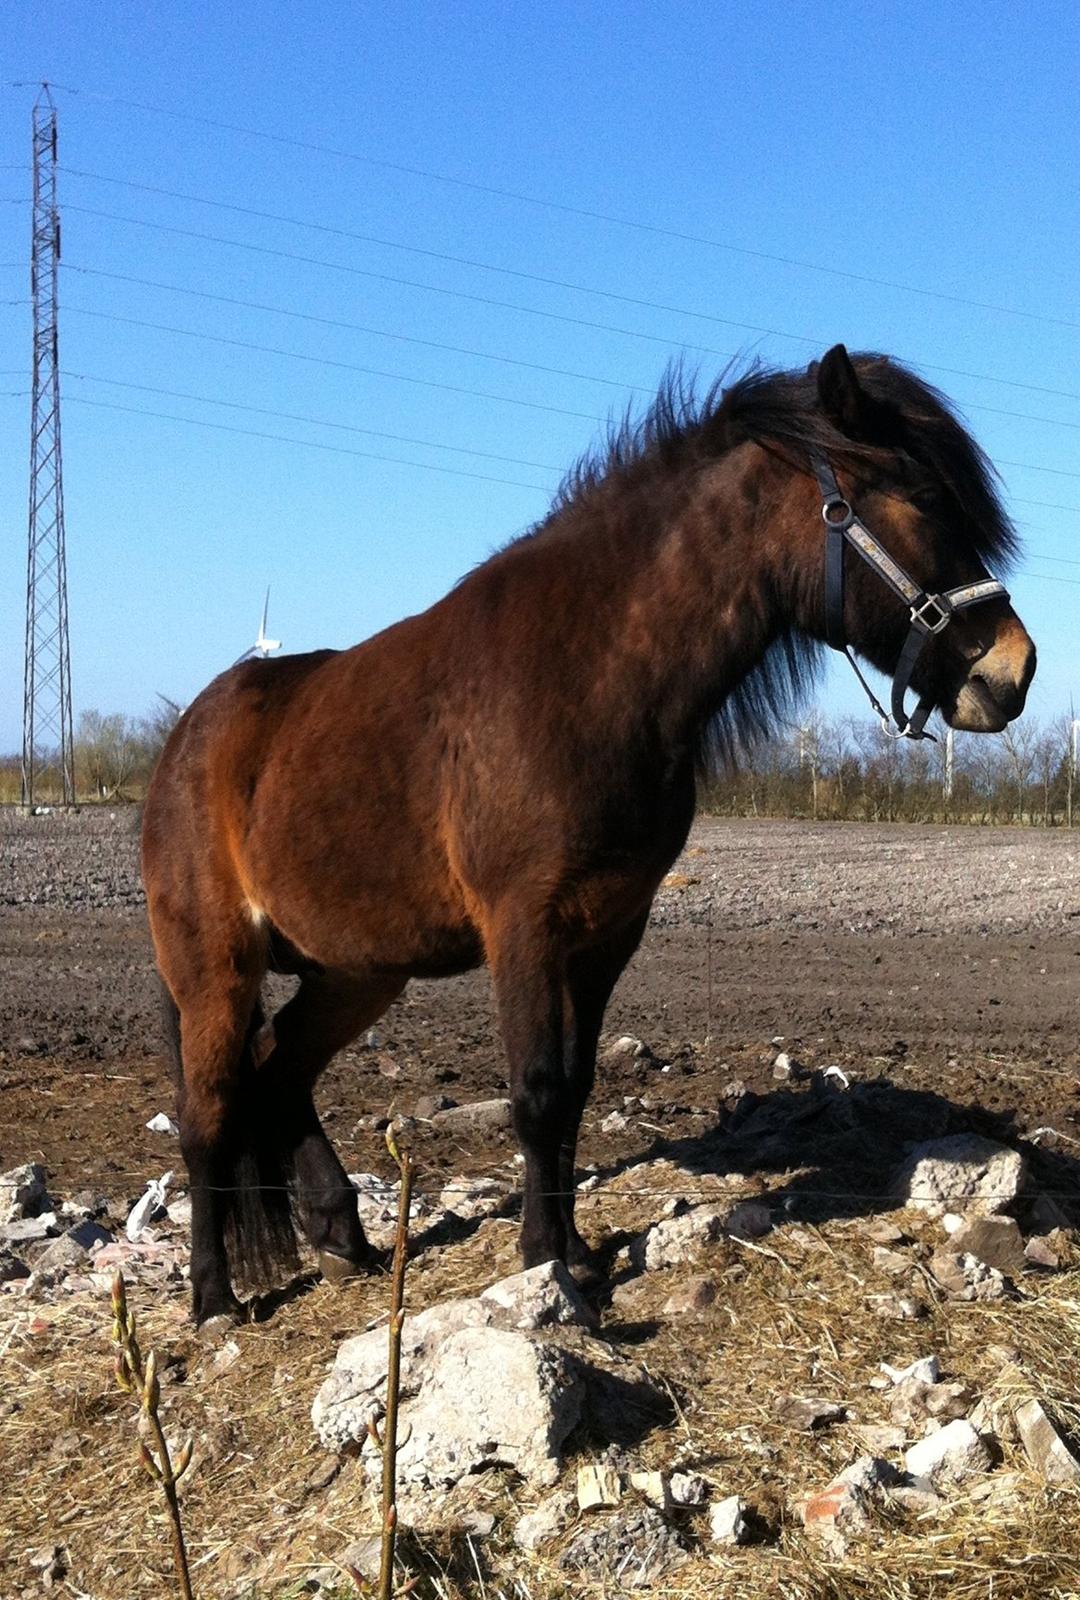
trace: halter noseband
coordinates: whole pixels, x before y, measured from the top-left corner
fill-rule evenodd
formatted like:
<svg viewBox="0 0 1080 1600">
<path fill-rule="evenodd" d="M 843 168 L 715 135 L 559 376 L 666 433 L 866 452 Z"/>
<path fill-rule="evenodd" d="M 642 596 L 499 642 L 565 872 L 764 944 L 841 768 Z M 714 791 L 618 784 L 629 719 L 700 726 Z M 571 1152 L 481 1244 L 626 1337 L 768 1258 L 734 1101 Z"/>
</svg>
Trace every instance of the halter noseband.
<svg viewBox="0 0 1080 1600">
<path fill-rule="evenodd" d="M 918 660 L 928 637 L 942 633 L 956 612 L 991 599 L 1010 599 L 1002 583 L 990 578 L 950 589 L 941 594 L 927 593 L 899 566 L 863 524 L 841 492 L 831 466 L 823 455 L 813 454 L 810 460 L 823 498 L 822 515 L 827 531 L 825 567 L 825 620 L 827 644 L 845 653 L 886 733 L 895 738 L 934 739 L 923 728 L 937 701 L 923 696 L 909 718 L 903 702 Z M 844 632 L 844 552 L 847 542 L 909 608 L 910 628 L 894 672 L 891 699 L 892 728 L 889 715 L 877 700 L 852 655 Z"/>
</svg>

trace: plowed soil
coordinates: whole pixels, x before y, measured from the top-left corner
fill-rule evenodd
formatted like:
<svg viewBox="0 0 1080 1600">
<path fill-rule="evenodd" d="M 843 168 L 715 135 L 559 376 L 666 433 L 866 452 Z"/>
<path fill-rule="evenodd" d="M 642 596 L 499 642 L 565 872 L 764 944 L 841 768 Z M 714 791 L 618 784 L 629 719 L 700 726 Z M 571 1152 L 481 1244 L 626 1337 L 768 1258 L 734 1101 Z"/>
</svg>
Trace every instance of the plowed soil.
<svg viewBox="0 0 1080 1600">
<path fill-rule="evenodd" d="M 713 1114 L 736 1082 L 758 1090 L 771 1083 L 775 1038 L 811 1066 L 833 1061 L 860 1075 L 886 1070 L 912 1088 L 930 1088 L 956 1102 L 1014 1114 L 1020 1131 L 1051 1123 L 1066 1137 L 1074 1133 L 1080 1060 L 1076 1005 L 1080 950 L 1080 834 L 1023 830 L 704 820 L 658 896 L 649 933 L 609 1007 L 607 1033 L 644 1039 L 656 1060 L 615 1057 L 604 1062 L 582 1142 L 584 1162 L 628 1154 L 626 1135 L 607 1140 L 597 1123 L 627 1095 L 647 1095 L 656 1135 L 692 1132 L 691 1110 Z M 162 1164 L 162 1143 L 143 1124 L 173 1100 L 161 1058 L 158 996 L 137 874 L 137 815 L 123 811 L 0 820 L 0 856 L 12 869 L 0 886 L 0 1164 L 40 1160 L 59 1191 L 91 1186 L 140 1193 L 149 1169 Z M 373 1037 L 341 1055 L 322 1080 L 319 1104 L 349 1170 L 380 1164 L 383 1139 L 359 1119 L 412 1108 L 420 1096 L 436 1091 L 460 1102 L 506 1093 L 506 1079 L 484 971 L 457 979 L 414 984 L 380 1022 Z M 464 1170 L 506 1160 L 511 1148 L 446 1148 L 432 1129 L 420 1127 L 424 1159 Z"/>
</svg>

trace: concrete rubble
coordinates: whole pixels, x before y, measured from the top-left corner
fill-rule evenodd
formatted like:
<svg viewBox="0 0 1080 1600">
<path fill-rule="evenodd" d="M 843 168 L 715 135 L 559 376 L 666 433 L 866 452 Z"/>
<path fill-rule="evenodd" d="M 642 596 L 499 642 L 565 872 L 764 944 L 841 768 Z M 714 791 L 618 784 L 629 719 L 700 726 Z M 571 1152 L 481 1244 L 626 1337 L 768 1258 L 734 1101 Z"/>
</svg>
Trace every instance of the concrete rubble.
<svg viewBox="0 0 1080 1600">
<path fill-rule="evenodd" d="M 975 1255 L 950 1249 L 944 1249 L 934 1252 L 929 1265 L 930 1271 L 935 1280 L 951 1299 L 962 1301 L 984 1301 L 1002 1298 L 1007 1292 L 1006 1280 L 998 1269 L 987 1265 Z"/>
<path fill-rule="evenodd" d="M 723 1545 L 742 1545 L 748 1542 L 750 1533 L 745 1504 L 738 1495 L 734 1494 L 715 1502 L 710 1509 L 709 1516 L 710 1537 L 713 1543 Z"/>
<path fill-rule="evenodd" d="M 474 1299 L 445 1302 L 405 1320 L 402 1345 L 400 1474 L 405 1488 L 444 1487 L 485 1466 L 502 1464 L 537 1484 L 555 1483 L 565 1438 L 581 1419 L 590 1389 L 610 1399 L 612 1354 L 609 1347 L 587 1337 L 596 1319 L 564 1266 L 549 1262 L 499 1282 Z M 367 1422 L 382 1415 L 387 1357 L 386 1330 L 378 1327 L 344 1342 L 312 1408 L 312 1420 L 322 1444 L 333 1450 L 359 1445 L 368 1452 Z M 627 1384 L 650 1387 L 639 1370 L 615 1359 L 616 1375 L 624 1371 Z M 562 1330 L 576 1333 L 572 1348 L 563 1348 L 556 1336 Z"/>
<path fill-rule="evenodd" d="M 577 1507 L 584 1512 L 615 1507 L 619 1504 L 622 1496 L 620 1476 L 616 1468 L 609 1463 L 603 1461 L 586 1463 L 578 1468 L 577 1479 Z M 652 1477 L 650 1473 L 636 1476 Z"/>
<path fill-rule="evenodd" d="M 575 1504 L 575 1497 L 568 1490 L 556 1490 L 539 1502 L 535 1508 L 520 1517 L 513 1527 L 513 1539 L 518 1548 L 531 1553 L 536 1551 L 556 1537 L 564 1528 L 572 1515 Z"/>
<path fill-rule="evenodd" d="M 959 1482 L 968 1477 L 988 1471 L 992 1464 L 990 1453 L 985 1442 L 968 1420 L 958 1418 L 927 1435 L 906 1451 L 904 1459 L 907 1471 L 915 1479 L 929 1479 L 936 1484 L 940 1482 Z"/>
<path fill-rule="evenodd" d="M 989 1268 L 995 1269 L 1006 1277 L 1015 1279 L 1023 1273 L 1026 1265 L 1024 1241 L 1018 1225 L 1013 1218 L 999 1215 L 966 1218 L 950 1235 L 950 1249 L 959 1254 L 972 1256 Z"/>
<path fill-rule="evenodd" d="M 1019 1407 L 1015 1414 L 1015 1422 L 1027 1457 L 1037 1472 L 1050 1484 L 1072 1487 L 1080 1486 L 1080 1463 L 1040 1402 L 1033 1398 Z"/>
<path fill-rule="evenodd" d="M 892 1184 L 896 1203 L 939 1216 L 951 1210 L 965 1214 L 990 1215 L 1004 1211 L 1020 1194 L 1026 1170 L 1025 1156 L 1012 1148 L 972 1133 L 960 1133 L 915 1145 L 896 1172 Z"/>
<path fill-rule="evenodd" d="M 28 1163 L 0 1174 L 0 1226 L 5 1226 L 23 1219 L 37 1216 L 54 1208 L 47 1192 L 45 1171 L 38 1163 Z"/>
<path fill-rule="evenodd" d="M 436 1112 L 430 1120 L 437 1127 L 459 1132 L 464 1136 L 472 1134 L 502 1131 L 509 1131 L 511 1124 L 511 1106 L 508 1098 L 497 1098 L 450 1107 Z"/>
</svg>

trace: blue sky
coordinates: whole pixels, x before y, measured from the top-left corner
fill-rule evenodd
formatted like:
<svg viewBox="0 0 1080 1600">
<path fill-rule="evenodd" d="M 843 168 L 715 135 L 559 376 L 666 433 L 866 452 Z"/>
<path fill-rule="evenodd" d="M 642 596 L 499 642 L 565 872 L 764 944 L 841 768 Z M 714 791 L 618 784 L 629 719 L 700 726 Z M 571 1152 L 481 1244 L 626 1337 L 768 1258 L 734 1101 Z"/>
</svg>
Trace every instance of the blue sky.
<svg viewBox="0 0 1080 1600">
<path fill-rule="evenodd" d="M 1077 301 L 1080 39 L 1072 6 L 780 4 L 720 8 L 666 4 L 327 4 L 140 7 L 102 2 L 8 10 L 3 79 L 57 83 L 64 249 L 61 336 L 73 687 L 76 709 L 146 711 L 158 691 L 184 702 L 253 640 L 265 586 L 271 584 L 270 631 L 292 649 L 347 645 L 437 598 L 455 578 L 541 514 L 561 472 L 627 401 L 642 403 L 679 347 L 710 377 L 732 353 L 800 365 L 835 341 L 889 351 L 917 366 L 956 400 L 1001 470 L 1027 549 L 1011 590 L 1041 649 L 1033 712 L 1054 715 L 1080 696 L 1073 618 L 1080 594 L 1080 308 Z M 16 749 L 20 736 L 28 433 L 29 306 L 0 304 L 0 750 Z M 27 195 L 32 88 L 0 87 L 0 197 L 17 203 Z M 0 204 L 1 302 L 27 296 L 28 206 Z M 832 711 L 862 710 L 857 688 L 834 668 L 819 698 Z"/>
</svg>

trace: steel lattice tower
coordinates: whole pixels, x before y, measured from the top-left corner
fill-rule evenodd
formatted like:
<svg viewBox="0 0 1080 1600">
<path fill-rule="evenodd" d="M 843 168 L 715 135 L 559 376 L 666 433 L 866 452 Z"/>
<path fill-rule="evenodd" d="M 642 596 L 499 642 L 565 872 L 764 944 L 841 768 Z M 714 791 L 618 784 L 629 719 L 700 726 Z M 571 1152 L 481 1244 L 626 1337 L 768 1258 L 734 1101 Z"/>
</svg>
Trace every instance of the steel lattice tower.
<svg viewBox="0 0 1080 1600">
<path fill-rule="evenodd" d="M 57 117 L 47 83 L 33 108 L 33 221 L 31 271 L 33 315 L 33 367 L 30 454 L 29 517 L 22 765 L 22 804 L 30 806 L 44 796 L 42 779 L 49 776 L 49 798 L 69 806 L 75 802 L 65 537 L 62 472 L 58 337 L 58 284 L 60 253 L 60 222 L 57 201 Z"/>
</svg>

